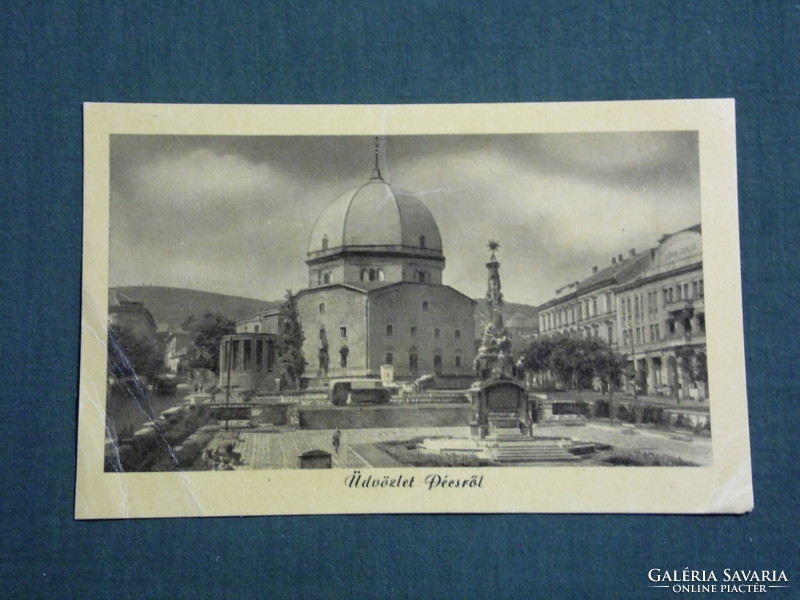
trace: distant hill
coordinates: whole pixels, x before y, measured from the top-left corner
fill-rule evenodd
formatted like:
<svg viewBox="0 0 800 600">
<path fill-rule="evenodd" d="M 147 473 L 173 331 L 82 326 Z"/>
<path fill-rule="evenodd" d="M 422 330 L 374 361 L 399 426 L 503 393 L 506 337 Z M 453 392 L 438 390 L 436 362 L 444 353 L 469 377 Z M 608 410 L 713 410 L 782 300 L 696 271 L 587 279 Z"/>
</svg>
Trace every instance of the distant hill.
<svg viewBox="0 0 800 600">
<path fill-rule="evenodd" d="M 149 309 L 157 323 L 168 323 L 172 329 L 179 329 L 182 322 L 190 315 L 207 312 L 219 313 L 233 320 L 239 320 L 250 316 L 260 311 L 278 307 L 279 303 L 188 289 L 157 286 L 121 286 L 110 290 L 118 290 L 133 300 L 142 302 Z M 505 303 L 503 311 L 506 321 L 517 313 L 532 318 L 536 323 L 538 316 L 538 308 L 525 304 Z M 488 311 L 485 297 L 477 300 L 475 315 L 475 337 L 480 338 L 483 334 L 483 322 L 487 317 Z"/>
<path fill-rule="evenodd" d="M 124 286 L 109 289 L 118 291 L 135 301 L 142 302 L 149 309 L 157 323 L 168 323 L 172 329 L 179 329 L 181 324 L 188 316 L 199 313 L 212 312 L 221 314 L 232 320 L 239 320 L 252 315 L 260 311 L 278 307 L 277 303 L 253 299 L 188 289 L 157 286 Z"/>
</svg>

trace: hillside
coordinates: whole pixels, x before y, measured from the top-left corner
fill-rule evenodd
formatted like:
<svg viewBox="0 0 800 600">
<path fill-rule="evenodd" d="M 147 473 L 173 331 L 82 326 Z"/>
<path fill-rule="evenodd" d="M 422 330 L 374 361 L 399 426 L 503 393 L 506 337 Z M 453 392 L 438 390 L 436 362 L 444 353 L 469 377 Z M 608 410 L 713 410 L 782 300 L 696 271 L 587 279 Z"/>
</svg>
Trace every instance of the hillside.
<svg viewBox="0 0 800 600">
<path fill-rule="evenodd" d="M 118 291 L 132 299 L 143 303 L 149 309 L 157 323 L 166 323 L 173 329 L 178 329 L 185 318 L 193 314 L 208 312 L 219 313 L 233 320 L 238 320 L 252 315 L 260 311 L 278 307 L 278 303 L 189 289 L 154 286 L 124 286 L 110 289 L 109 291 Z"/>
<path fill-rule="evenodd" d="M 188 289 L 157 286 L 124 286 L 110 289 L 110 291 L 118 290 L 133 300 L 143 302 L 158 323 L 167 323 L 173 329 L 178 329 L 185 318 L 190 315 L 206 312 L 216 312 L 234 320 L 246 318 L 260 311 L 278 307 L 279 303 Z M 521 314 L 536 320 L 539 311 L 536 307 L 524 304 L 506 303 L 503 312 L 506 321 L 516 314 Z M 486 299 L 477 299 L 475 318 L 475 337 L 480 338 L 483 333 L 483 322 L 488 313 Z"/>
</svg>

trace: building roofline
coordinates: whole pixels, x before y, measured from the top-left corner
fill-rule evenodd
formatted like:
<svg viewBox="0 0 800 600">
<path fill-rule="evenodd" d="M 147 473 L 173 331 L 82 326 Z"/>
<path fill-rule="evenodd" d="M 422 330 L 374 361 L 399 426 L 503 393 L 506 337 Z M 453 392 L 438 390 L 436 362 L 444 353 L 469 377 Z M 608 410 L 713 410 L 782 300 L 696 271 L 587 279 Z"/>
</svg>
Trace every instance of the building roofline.
<svg viewBox="0 0 800 600">
<path fill-rule="evenodd" d="M 473 304 L 477 304 L 477 300 L 470 298 L 467 295 L 452 287 L 447 285 L 431 283 L 426 283 L 407 281 L 401 281 L 397 282 L 389 283 L 388 284 L 368 291 L 368 295 L 376 295 L 379 293 L 394 287 L 406 285 L 421 286 L 425 286 L 433 288 L 446 288 L 470 300 Z"/>
</svg>

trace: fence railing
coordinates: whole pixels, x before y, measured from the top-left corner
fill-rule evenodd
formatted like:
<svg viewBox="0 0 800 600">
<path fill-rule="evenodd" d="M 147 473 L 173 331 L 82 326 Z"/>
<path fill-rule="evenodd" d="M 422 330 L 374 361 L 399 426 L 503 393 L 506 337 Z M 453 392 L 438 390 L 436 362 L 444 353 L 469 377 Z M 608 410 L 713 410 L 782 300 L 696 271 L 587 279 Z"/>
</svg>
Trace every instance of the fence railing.
<svg viewBox="0 0 800 600">
<path fill-rule="evenodd" d="M 390 401 L 391 404 L 428 404 L 451 403 L 468 403 L 469 399 L 465 393 L 460 391 L 431 391 L 429 392 L 415 392 L 405 393 L 401 396 L 393 397 Z"/>
</svg>

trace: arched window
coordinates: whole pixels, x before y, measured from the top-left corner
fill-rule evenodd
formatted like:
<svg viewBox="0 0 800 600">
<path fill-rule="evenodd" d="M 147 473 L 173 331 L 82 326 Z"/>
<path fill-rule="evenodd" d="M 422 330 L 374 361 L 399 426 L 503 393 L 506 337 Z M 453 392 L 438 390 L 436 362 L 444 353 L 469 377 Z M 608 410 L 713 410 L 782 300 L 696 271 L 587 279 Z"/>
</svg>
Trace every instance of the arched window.
<svg viewBox="0 0 800 600">
<path fill-rule="evenodd" d="M 434 373 L 438 375 L 442 373 L 442 356 L 437 349 L 435 352 L 433 363 Z"/>
<path fill-rule="evenodd" d="M 331 275 L 329 271 L 326 271 L 323 276 L 323 283 L 325 284 L 329 284 L 331 279 L 330 275 Z"/>
<path fill-rule="evenodd" d="M 409 351 L 409 368 L 412 373 L 418 371 L 418 356 L 416 348 L 413 345 Z"/>
<path fill-rule="evenodd" d="M 363 268 L 360 273 L 360 280 L 362 281 L 366 281 L 368 278 L 368 269 L 364 268 Z"/>
<path fill-rule="evenodd" d="M 340 355 L 340 367 L 345 368 L 347 367 L 347 359 L 349 354 L 349 350 L 347 346 L 343 346 L 339 351 Z"/>
<path fill-rule="evenodd" d="M 369 280 L 371 281 L 375 281 L 376 277 L 376 274 L 375 269 L 370 269 L 369 272 Z"/>
<path fill-rule="evenodd" d="M 384 270 L 379 268 L 377 271 L 377 280 L 380 281 L 384 281 L 385 279 L 385 275 Z"/>
<path fill-rule="evenodd" d="M 461 368 L 462 364 L 462 357 L 459 350 L 456 354 L 455 357 L 455 367 L 457 368 Z"/>
<path fill-rule="evenodd" d="M 393 325 L 389 324 L 386 327 L 386 336 L 392 336 L 393 334 Z"/>
</svg>

